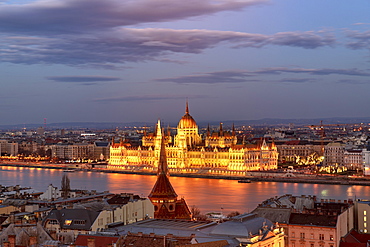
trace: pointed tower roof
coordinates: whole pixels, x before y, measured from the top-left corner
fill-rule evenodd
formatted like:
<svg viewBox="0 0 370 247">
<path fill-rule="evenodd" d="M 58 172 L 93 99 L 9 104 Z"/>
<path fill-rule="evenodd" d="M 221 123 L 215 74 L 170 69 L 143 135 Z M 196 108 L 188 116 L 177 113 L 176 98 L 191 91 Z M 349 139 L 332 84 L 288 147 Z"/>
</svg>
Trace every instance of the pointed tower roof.
<svg viewBox="0 0 370 247">
<path fill-rule="evenodd" d="M 186 103 L 186 107 L 185 114 L 189 114 L 188 100 L 187 98 Z"/>
<path fill-rule="evenodd" d="M 189 110 L 188 101 L 186 101 L 186 105 L 185 114 L 180 120 L 178 124 L 178 128 L 197 128 L 197 125 L 195 121 L 189 113 Z"/>
<path fill-rule="evenodd" d="M 220 122 L 219 135 L 219 136 L 223 136 L 223 124 L 224 123 Z"/>
<path fill-rule="evenodd" d="M 161 129 L 161 125 L 160 120 L 159 118 L 156 126 L 156 133 L 155 131 L 156 135 L 157 136 L 161 136 L 162 134 Z"/>
<path fill-rule="evenodd" d="M 162 137 L 160 154 L 159 159 L 158 169 L 157 176 L 157 180 L 151 192 L 148 197 L 151 198 L 174 199 L 177 199 L 177 195 L 171 184 L 169 180 L 169 174 L 168 170 L 166 152 L 164 140 L 164 137 Z"/>
<path fill-rule="evenodd" d="M 146 138 L 147 134 L 147 128 L 145 124 L 143 134 L 143 136 L 145 136 Z"/>
</svg>

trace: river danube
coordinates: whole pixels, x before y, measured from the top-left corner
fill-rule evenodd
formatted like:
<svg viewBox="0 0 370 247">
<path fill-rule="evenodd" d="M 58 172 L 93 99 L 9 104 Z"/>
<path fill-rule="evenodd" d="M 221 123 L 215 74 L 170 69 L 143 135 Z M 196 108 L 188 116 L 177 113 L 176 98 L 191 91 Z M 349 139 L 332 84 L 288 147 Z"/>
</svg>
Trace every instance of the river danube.
<svg viewBox="0 0 370 247">
<path fill-rule="evenodd" d="M 361 198 L 362 199 L 370 199 L 370 186 L 336 185 L 265 182 L 239 183 L 235 180 L 194 178 L 170 177 L 170 181 L 178 195 L 185 198 L 189 206 L 195 205 L 204 213 L 212 211 L 224 212 L 226 214 L 232 211 L 248 212 L 254 209 L 258 204 L 267 199 L 276 196 L 287 194 L 298 195 L 315 195 L 319 198 L 326 199 L 340 199 L 340 200 Z M 31 187 L 36 191 L 44 192 L 50 183 L 60 188 L 62 175 L 67 174 L 71 182 L 71 189 L 82 189 L 102 191 L 109 191 L 113 193 L 121 193 L 125 192 L 132 193 L 147 197 L 151 190 L 156 180 L 156 176 L 107 173 L 89 172 L 82 171 L 66 173 L 60 170 L 52 169 L 30 168 L 3 166 L 0 169 L 0 184 L 4 186 L 18 185 Z"/>
</svg>

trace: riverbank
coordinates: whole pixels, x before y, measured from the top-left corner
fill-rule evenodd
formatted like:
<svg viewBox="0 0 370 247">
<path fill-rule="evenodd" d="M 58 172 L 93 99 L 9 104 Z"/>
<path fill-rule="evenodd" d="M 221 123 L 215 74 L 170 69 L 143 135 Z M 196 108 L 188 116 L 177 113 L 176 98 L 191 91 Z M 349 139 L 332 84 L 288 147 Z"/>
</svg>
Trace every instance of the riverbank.
<svg viewBox="0 0 370 247">
<path fill-rule="evenodd" d="M 171 176 L 176 177 L 201 178 L 214 179 L 239 180 L 244 180 L 248 179 L 252 182 L 271 182 L 294 183 L 324 184 L 343 185 L 353 185 L 370 186 L 370 178 L 362 177 L 335 176 L 323 175 L 299 174 L 292 173 L 255 172 L 248 172 L 246 176 L 237 176 L 205 174 L 187 173 L 171 173 Z M 29 168 L 54 169 L 64 170 L 69 172 L 82 171 L 127 174 L 147 175 L 152 176 L 157 174 L 155 172 L 143 171 L 121 170 L 119 171 L 109 170 L 102 168 L 77 168 L 67 164 L 57 164 L 42 162 L 31 162 L 9 161 L 1 161 L 0 166 L 26 167 Z"/>
</svg>

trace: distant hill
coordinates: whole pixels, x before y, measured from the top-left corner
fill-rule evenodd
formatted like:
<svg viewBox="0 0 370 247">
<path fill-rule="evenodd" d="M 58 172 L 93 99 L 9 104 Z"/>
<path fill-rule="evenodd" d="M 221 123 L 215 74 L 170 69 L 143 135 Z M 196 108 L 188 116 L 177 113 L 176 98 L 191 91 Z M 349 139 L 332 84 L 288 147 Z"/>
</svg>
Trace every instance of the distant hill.
<svg viewBox="0 0 370 247">
<path fill-rule="evenodd" d="M 370 123 L 370 117 L 359 117 L 355 118 L 337 117 L 333 118 L 328 118 L 296 119 L 289 119 L 267 118 L 256 120 L 236 120 L 234 121 L 230 120 L 222 121 L 225 126 L 231 126 L 234 122 L 235 126 L 287 126 L 292 123 L 297 126 L 310 125 L 319 125 L 321 120 L 323 121 L 323 124 L 345 124 L 366 123 Z M 144 126 L 152 127 L 156 124 L 152 122 L 130 122 L 126 123 L 108 122 L 66 122 L 64 123 L 53 123 L 47 124 L 47 129 L 110 129 L 130 127 L 139 126 L 137 127 Z M 0 130 L 20 130 L 25 127 L 28 129 L 36 129 L 43 125 L 37 124 L 16 124 L 14 125 L 0 125 Z M 213 121 L 208 122 L 200 121 L 196 123 L 201 127 L 205 127 L 209 124 L 213 126 L 219 125 L 219 122 Z M 177 126 L 178 122 L 169 123 L 171 127 Z"/>
</svg>

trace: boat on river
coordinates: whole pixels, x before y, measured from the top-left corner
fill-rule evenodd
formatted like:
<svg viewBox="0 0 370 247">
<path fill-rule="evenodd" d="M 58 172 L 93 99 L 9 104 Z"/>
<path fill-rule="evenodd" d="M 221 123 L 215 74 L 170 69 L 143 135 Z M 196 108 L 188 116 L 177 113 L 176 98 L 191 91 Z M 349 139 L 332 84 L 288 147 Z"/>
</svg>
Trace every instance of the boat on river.
<svg viewBox="0 0 370 247">
<path fill-rule="evenodd" d="M 251 180 L 247 179 L 242 179 L 244 180 L 238 180 L 238 183 L 251 183 Z"/>
</svg>

